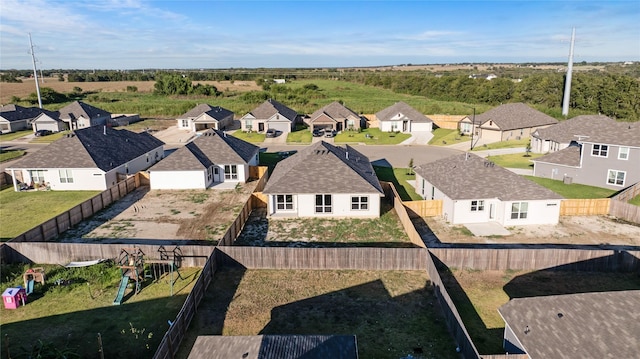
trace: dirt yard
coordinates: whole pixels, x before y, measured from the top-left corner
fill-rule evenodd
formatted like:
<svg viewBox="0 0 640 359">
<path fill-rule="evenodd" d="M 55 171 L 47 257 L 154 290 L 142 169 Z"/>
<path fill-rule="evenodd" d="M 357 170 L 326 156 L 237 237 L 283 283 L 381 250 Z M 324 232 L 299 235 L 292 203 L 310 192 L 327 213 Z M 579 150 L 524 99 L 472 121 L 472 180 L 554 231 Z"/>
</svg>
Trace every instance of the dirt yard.
<svg viewBox="0 0 640 359">
<path fill-rule="evenodd" d="M 56 78 L 45 78 L 45 82 L 40 84 L 41 87 L 49 87 L 60 93 L 65 93 L 72 92 L 73 87 L 79 87 L 84 91 L 113 92 L 126 92 L 127 86 L 136 86 L 139 92 L 151 92 L 156 81 L 122 81 L 100 82 L 61 82 Z M 12 96 L 23 98 L 36 91 L 33 79 L 22 79 L 23 83 L 0 83 L 0 103 L 4 104 L 9 103 Z M 232 83 L 229 81 L 196 81 L 193 83 L 198 83 L 214 85 L 220 91 L 231 91 L 244 92 L 262 89 L 252 81 L 235 81 Z"/>
<path fill-rule="evenodd" d="M 86 242 L 91 239 L 106 242 L 117 242 L 126 239 L 173 240 L 203 240 L 215 245 L 236 218 L 252 192 L 257 182 L 251 182 L 235 189 L 221 189 L 172 191 L 166 190 L 149 190 L 143 187 L 138 189 L 88 220 L 61 235 L 60 242 Z"/>
<path fill-rule="evenodd" d="M 519 243 L 528 244 L 540 243 L 547 244 L 569 244 L 600 245 L 625 245 L 640 246 L 640 226 L 617 222 L 607 217 L 599 216 L 563 216 L 557 226 L 547 225 L 538 225 L 516 226 L 506 228 L 512 235 L 506 236 L 474 237 L 463 225 L 449 225 L 441 218 L 428 218 L 421 225 L 420 233 L 431 230 L 442 243 L 476 243 L 509 244 Z M 424 229 L 425 222 L 429 229 Z M 431 235 L 430 240 L 434 240 Z"/>
</svg>

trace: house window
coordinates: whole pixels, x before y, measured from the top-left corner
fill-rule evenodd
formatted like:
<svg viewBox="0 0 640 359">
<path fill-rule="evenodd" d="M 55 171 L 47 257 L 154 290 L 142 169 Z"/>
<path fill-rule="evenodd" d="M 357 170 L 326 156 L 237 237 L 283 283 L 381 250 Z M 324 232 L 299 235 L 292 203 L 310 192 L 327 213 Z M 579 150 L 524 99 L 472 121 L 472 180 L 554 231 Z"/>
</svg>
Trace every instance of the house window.
<svg viewBox="0 0 640 359">
<path fill-rule="evenodd" d="M 208 167 L 207 170 L 207 179 L 210 180 L 211 180 L 213 173 L 213 167 Z"/>
<path fill-rule="evenodd" d="M 592 156 L 605 157 L 609 156 L 608 155 L 608 145 L 593 144 Z"/>
<path fill-rule="evenodd" d="M 368 197 L 366 196 L 354 196 L 352 197 L 351 198 L 351 209 L 354 210 L 368 210 Z"/>
<path fill-rule="evenodd" d="M 237 165 L 226 165 L 224 166 L 225 172 L 225 179 L 229 180 L 232 179 L 238 179 L 237 169 Z"/>
<path fill-rule="evenodd" d="M 30 170 L 29 173 L 32 182 L 37 183 L 41 183 L 45 182 L 44 174 L 44 170 Z"/>
<path fill-rule="evenodd" d="M 315 206 L 315 213 L 331 213 L 332 211 L 332 196 L 329 194 L 319 194 L 321 195 L 316 195 Z"/>
<path fill-rule="evenodd" d="M 629 156 L 629 147 L 619 147 L 618 158 L 620 160 L 627 160 Z"/>
<path fill-rule="evenodd" d="M 355 121 L 350 119 L 347 120 L 347 125 L 348 129 L 353 129 L 355 126 Z"/>
<path fill-rule="evenodd" d="M 276 209 L 279 210 L 293 210 L 293 195 L 288 194 L 290 195 L 276 195 Z"/>
<path fill-rule="evenodd" d="M 433 185 L 431 188 L 431 200 L 434 200 L 435 198 L 435 188 Z"/>
<path fill-rule="evenodd" d="M 59 170 L 59 173 L 60 183 L 73 183 L 74 181 L 73 182 L 72 170 L 68 169 L 62 169 L 64 170 Z"/>
<path fill-rule="evenodd" d="M 625 179 L 626 175 L 626 171 L 610 170 L 608 172 L 608 176 L 607 183 L 613 185 L 624 186 Z"/>
<path fill-rule="evenodd" d="M 511 215 L 511 219 L 526 219 L 527 217 L 528 206 L 528 202 L 514 202 L 513 204 L 512 202 Z"/>
<path fill-rule="evenodd" d="M 245 123 L 245 127 L 247 131 L 252 131 L 252 120 L 246 120 Z"/>
<path fill-rule="evenodd" d="M 189 127 L 189 120 L 185 119 L 182 119 L 181 121 L 182 125 L 180 126 L 185 127 Z"/>
<path fill-rule="evenodd" d="M 484 200 L 472 200 L 471 203 L 471 211 L 483 211 L 484 209 Z"/>
</svg>

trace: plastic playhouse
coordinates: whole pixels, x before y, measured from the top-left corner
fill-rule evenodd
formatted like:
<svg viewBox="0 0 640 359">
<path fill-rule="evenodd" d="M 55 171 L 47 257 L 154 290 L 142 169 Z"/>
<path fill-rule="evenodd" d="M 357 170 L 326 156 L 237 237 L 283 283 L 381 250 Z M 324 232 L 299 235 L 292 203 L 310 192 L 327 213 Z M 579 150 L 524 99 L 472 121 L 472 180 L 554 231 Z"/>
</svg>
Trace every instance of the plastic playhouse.
<svg viewBox="0 0 640 359">
<path fill-rule="evenodd" d="M 8 288 L 3 292 L 2 296 L 5 308 L 8 309 L 17 309 L 21 305 L 25 305 L 27 300 L 27 296 L 25 288 L 19 287 L 15 287 L 13 288 Z"/>
<path fill-rule="evenodd" d="M 44 286 L 45 282 L 45 273 L 44 268 L 40 267 L 30 268 L 24 273 L 23 278 L 25 285 L 27 295 L 33 293 L 34 286 L 34 282 L 37 282 Z"/>
</svg>

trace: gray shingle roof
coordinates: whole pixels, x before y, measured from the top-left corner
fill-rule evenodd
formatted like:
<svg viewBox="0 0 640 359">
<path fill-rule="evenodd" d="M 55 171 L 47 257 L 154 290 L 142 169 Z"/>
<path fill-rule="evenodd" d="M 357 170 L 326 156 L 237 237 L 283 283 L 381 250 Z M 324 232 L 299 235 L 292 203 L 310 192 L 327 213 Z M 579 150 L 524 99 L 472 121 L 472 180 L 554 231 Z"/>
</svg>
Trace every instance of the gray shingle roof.
<svg viewBox="0 0 640 359">
<path fill-rule="evenodd" d="M 187 359 L 226 359 L 233 358 L 256 359 L 323 359 L 327 358 L 338 359 L 358 359 L 356 337 L 352 335 L 260 335 L 256 336 L 198 336 Z"/>
<path fill-rule="evenodd" d="M 568 166 L 578 167 L 580 163 L 581 146 L 570 146 L 566 148 L 559 151 L 550 153 L 544 156 L 531 160 L 534 162 L 540 162 L 556 164 Z"/>
<path fill-rule="evenodd" d="M 592 143 L 596 143 L 627 146 L 634 147 L 640 147 L 640 122 L 616 122 L 609 126 L 593 133 L 588 138 L 584 138 L 579 142 Z"/>
<path fill-rule="evenodd" d="M 228 135 L 221 131 L 209 129 L 193 141 L 168 156 L 149 169 L 149 171 L 167 171 L 190 170 L 196 170 L 209 167 L 214 164 L 246 164 L 258 153 L 259 147 L 238 138 Z"/>
<path fill-rule="evenodd" d="M 470 153 L 466 153 L 449 157 L 433 162 L 417 166 L 414 171 L 424 178 L 453 200 L 496 198 L 504 201 L 523 200 L 537 200 L 562 199 L 560 195 L 499 166 L 495 165 L 481 157 Z"/>
<path fill-rule="evenodd" d="M 590 136 L 600 131 L 605 130 L 616 123 L 616 121 L 606 116 L 600 115 L 581 115 L 558 123 L 558 124 L 545 128 L 536 130 L 532 135 L 533 136 L 540 139 L 553 141 L 559 143 L 569 143 L 585 136 Z"/>
<path fill-rule="evenodd" d="M 312 121 L 316 118 L 324 113 L 330 117 L 335 120 L 338 119 L 345 119 L 351 116 L 359 119 L 359 115 L 350 109 L 336 101 L 335 101 L 315 111 L 310 117 Z"/>
<path fill-rule="evenodd" d="M 82 117 L 92 119 L 111 115 L 108 111 L 92 106 L 81 101 L 74 101 L 74 102 L 62 108 L 58 111 L 61 119 L 77 118 Z"/>
<path fill-rule="evenodd" d="M 263 192 L 268 194 L 285 193 L 312 193 L 368 193 L 377 192 L 382 194 L 383 190 L 367 157 L 357 151 L 348 145 L 344 148 L 335 146 L 325 142 L 321 141 L 311 145 L 290 157 L 278 163 L 265 187 Z"/>
<path fill-rule="evenodd" d="M 380 121 L 388 121 L 395 116 L 400 113 L 404 115 L 408 118 L 415 122 L 433 122 L 432 120 L 409 105 L 403 102 L 396 102 L 395 104 L 384 109 L 376 113 L 376 118 Z"/>
<path fill-rule="evenodd" d="M 136 133 L 126 130 L 118 130 L 102 126 L 95 126 L 74 131 L 71 135 L 55 141 L 42 150 L 36 152 L 15 163 L 12 167 L 17 169 L 24 168 L 32 169 L 45 168 L 98 168 L 106 172 L 147 153 L 165 144 L 148 133 Z"/>
<path fill-rule="evenodd" d="M 558 123 L 556 119 L 530 107 L 523 103 L 511 103 L 498 106 L 482 114 L 476 116 L 476 123 L 484 124 L 489 121 L 493 121 L 502 131 L 524 128 L 536 127 L 540 126 L 551 125 Z"/>
<path fill-rule="evenodd" d="M 530 359 L 555 358 L 637 358 L 640 352 L 640 290 L 572 294 L 513 299 L 499 308 L 499 312 L 522 344 Z"/>
<path fill-rule="evenodd" d="M 221 120 L 225 118 L 230 115 L 233 115 L 233 112 L 229 110 L 219 106 L 213 106 L 206 104 L 199 104 L 184 114 L 178 117 L 180 119 L 184 119 L 195 118 L 205 113 L 217 120 Z"/>
<path fill-rule="evenodd" d="M 43 113 L 47 114 L 51 117 L 57 116 L 56 112 L 46 110 L 35 107 L 23 107 L 18 105 L 12 104 L 1 106 L 0 111 L 0 116 L 10 122 L 33 119 L 37 117 Z"/>
<path fill-rule="evenodd" d="M 278 113 L 286 118 L 292 122 L 296 120 L 298 113 L 294 110 L 275 100 L 269 99 L 260 105 L 250 112 L 256 119 L 267 119 Z"/>
</svg>

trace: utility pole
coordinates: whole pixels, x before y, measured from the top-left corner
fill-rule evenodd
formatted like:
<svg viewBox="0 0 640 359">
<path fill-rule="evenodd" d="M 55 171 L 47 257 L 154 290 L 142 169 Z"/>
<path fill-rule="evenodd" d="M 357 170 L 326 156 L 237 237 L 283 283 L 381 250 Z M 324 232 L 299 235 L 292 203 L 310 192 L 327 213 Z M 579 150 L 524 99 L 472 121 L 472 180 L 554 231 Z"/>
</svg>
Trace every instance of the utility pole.
<svg viewBox="0 0 640 359">
<path fill-rule="evenodd" d="M 572 30 L 572 33 L 570 49 L 568 65 L 565 81 L 565 87 L 562 106 L 562 115 L 568 117 L 571 86 L 572 77 L 573 59 L 575 36 L 575 26 Z"/>
<path fill-rule="evenodd" d="M 36 86 L 39 108 L 41 109 L 43 108 L 42 103 L 41 95 L 39 86 L 38 77 L 36 66 L 35 54 L 34 53 L 31 35 L 31 33 L 29 33 L 30 51 L 30 53 L 32 57 L 34 76 L 34 78 Z"/>
<path fill-rule="evenodd" d="M 475 110 L 476 112 L 475 106 L 473 109 L 473 113 L 471 129 L 471 137 L 470 150 L 473 150 L 473 144 L 475 128 Z"/>
</svg>

